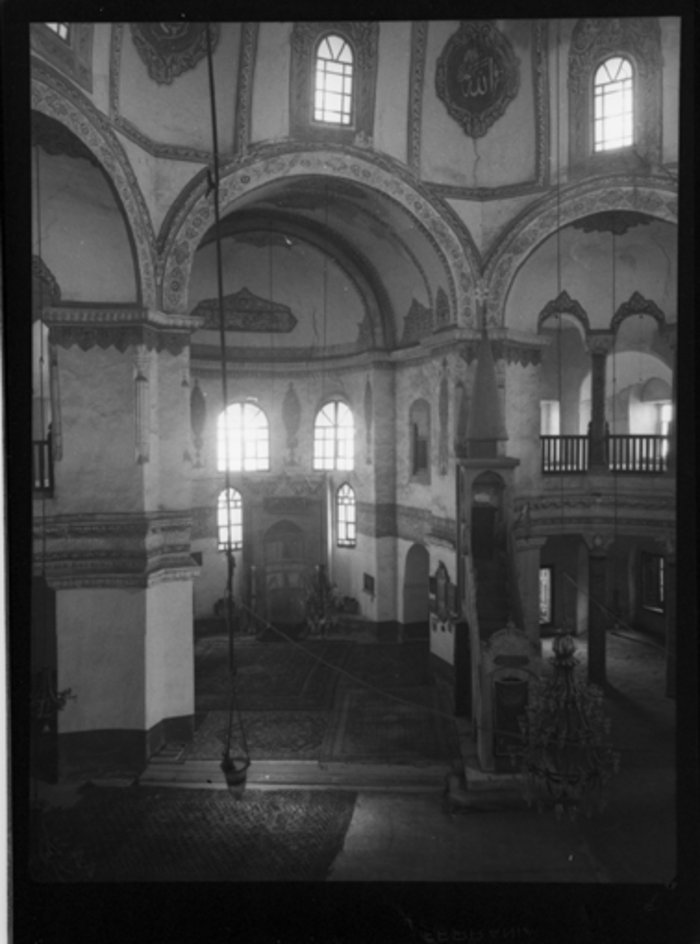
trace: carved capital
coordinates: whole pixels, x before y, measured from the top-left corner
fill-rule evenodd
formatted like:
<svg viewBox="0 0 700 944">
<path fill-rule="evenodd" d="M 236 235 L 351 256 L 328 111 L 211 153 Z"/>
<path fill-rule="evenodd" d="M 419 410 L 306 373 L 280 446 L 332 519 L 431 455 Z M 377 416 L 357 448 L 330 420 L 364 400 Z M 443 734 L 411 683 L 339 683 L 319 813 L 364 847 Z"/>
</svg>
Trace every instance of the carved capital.
<svg viewBox="0 0 700 944">
<path fill-rule="evenodd" d="M 166 314 L 158 311 L 134 307 L 94 308 L 44 308 L 43 320 L 49 327 L 49 341 L 65 349 L 75 346 L 86 352 L 96 346 L 104 350 L 114 346 L 121 354 L 131 347 L 159 352 L 165 350 L 174 355 L 180 355 L 190 342 L 190 334 L 201 326 L 201 319 L 190 316 Z"/>
<path fill-rule="evenodd" d="M 592 355 L 602 356 L 611 353 L 614 343 L 614 335 L 608 331 L 599 332 L 592 329 L 588 334 L 586 340 L 588 352 Z"/>
</svg>

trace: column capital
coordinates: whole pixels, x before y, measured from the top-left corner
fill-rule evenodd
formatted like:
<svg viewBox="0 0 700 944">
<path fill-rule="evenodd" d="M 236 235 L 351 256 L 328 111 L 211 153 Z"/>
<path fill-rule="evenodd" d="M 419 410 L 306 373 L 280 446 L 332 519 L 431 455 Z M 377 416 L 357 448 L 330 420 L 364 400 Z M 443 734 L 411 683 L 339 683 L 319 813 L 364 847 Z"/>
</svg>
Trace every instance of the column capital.
<svg viewBox="0 0 700 944">
<path fill-rule="evenodd" d="M 582 532 L 581 536 L 586 544 L 590 556 L 606 556 L 609 548 L 614 541 L 614 534 L 603 531 L 597 531 L 595 532 Z"/>
<path fill-rule="evenodd" d="M 612 351 L 614 342 L 614 333 L 604 330 L 591 329 L 586 336 L 586 344 L 588 352 L 592 355 L 607 355 Z"/>
</svg>

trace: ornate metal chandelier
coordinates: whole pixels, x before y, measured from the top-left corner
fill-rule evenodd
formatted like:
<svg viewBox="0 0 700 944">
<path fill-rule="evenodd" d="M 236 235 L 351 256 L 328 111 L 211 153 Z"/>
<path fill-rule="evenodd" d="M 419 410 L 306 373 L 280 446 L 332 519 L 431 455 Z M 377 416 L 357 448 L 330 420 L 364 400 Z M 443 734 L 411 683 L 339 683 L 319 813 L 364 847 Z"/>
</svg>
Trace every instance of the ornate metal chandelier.
<svg viewBox="0 0 700 944">
<path fill-rule="evenodd" d="M 602 710 L 603 692 L 598 686 L 576 680 L 575 670 L 579 660 L 574 656 L 575 644 L 571 636 L 558 631 L 553 642 L 553 656 L 550 661 L 554 668 L 553 677 L 531 687 L 526 714 L 519 719 L 524 745 L 521 761 L 524 794 L 529 806 L 535 802 L 539 811 L 551 806 L 559 819 L 566 811 L 573 821 L 581 810 L 589 817 L 595 808 L 602 810 L 606 804 L 605 787 L 612 774 L 618 772 L 620 755 L 609 742 L 610 720 Z"/>
</svg>

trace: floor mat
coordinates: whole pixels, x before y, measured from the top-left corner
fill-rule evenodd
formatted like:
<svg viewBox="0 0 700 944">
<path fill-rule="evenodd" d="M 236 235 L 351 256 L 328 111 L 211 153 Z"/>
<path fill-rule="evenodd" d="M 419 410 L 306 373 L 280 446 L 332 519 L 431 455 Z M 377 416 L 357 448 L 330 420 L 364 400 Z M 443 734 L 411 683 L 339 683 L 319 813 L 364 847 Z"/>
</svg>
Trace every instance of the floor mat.
<svg viewBox="0 0 700 944">
<path fill-rule="evenodd" d="M 250 757 L 254 759 L 280 760 L 285 759 L 318 760 L 331 713 L 319 711 L 272 711 L 243 712 L 241 718 Z M 224 751 L 228 733 L 229 719 L 228 711 L 213 711 L 208 713 L 202 724 L 197 730 L 193 741 L 178 759 L 182 761 L 201 760 L 220 760 Z M 238 717 L 234 716 L 231 737 L 231 751 L 234 757 L 242 755 L 242 742 Z"/>
<path fill-rule="evenodd" d="M 323 881 L 342 846 L 354 809 L 356 794 L 349 791 L 246 791 L 238 801 L 226 791 L 145 788 L 101 788 L 88 787 L 75 808 L 47 810 L 35 826 L 41 840 L 33 865 L 33 876 L 40 881 L 136 882 L 141 881 Z"/>
<path fill-rule="evenodd" d="M 350 640 L 310 641 L 299 645 L 281 643 L 273 644 L 256 643 L 238 647 L 235 654 L 237 669 L 235 679 L 238 704 L 241 711 L 270 710 L 327 710 L 331 708 L 338 674 L 333 667 L 342 667 L 354 645 Z M 227 641 L 222 639 L 217 644 L 211 640 L 202 652 L 198 651 L 195 662 L 196 711 L 228 710 L 231 687 L 227 658 Z M 331 665 L 324 665 L 314 657 L 321 657 Z"/>
<path fill-rule="evenodd" d="M 321 761 L 381 763 L 401 763 L 427 765 L 459 758 L 459 744 L 455 720 L 435 711 L 449 715 L 449 706 L 439 689 L 423 687 L 395 689 L 392 693 L 406 701 L 400 702 L 368 689 L 348 688 L 338 693 L 341 704 L 333 713 L 321 755 Z M 434 710 L 426 711 L 422 706 Z"/>
</svg>

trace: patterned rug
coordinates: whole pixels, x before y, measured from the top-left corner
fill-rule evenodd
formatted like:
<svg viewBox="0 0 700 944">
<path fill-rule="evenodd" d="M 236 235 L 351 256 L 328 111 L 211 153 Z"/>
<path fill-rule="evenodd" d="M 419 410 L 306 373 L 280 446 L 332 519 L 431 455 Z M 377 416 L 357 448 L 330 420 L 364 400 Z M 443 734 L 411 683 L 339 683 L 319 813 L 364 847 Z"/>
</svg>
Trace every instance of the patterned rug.
<svg viewBox="0 0 700 944">
<path fill-rule="evenodd" d="M 391 693 L 410 703 L 400 702 L 366 689 L 348 688 L 339 693 L 340 707 L 333 713 L 321 755 L 321 762 L 335 761 L 369 763 L 401 763 L 425 766 L 460 758 L 460 751 L 456 723 L 450 716 L 449 702 L 441 688 L 413 687 L 396 689 Z M 421 706 L 441 712 L 426 711 Z"/>
<path fill-rule="evenodd" d="M 226 791 L 146 788 L 100 788 L 89 785 L 77 805 L 68 809 L 49 809 L 34 822 L 32 874 L 39 881 L 151 882 L 159 881 L 323 881 L 343 844 L 354 810 L 356 794 L 348 791 L 246 791 L 238 801 Z"/>
<path fill-rule="evenodd" d="M 318 760 L 330 718 L 330 712 L 314 711 L 272 711 L 242 712 L 241 719 L 250 757 L 254 760 L 258 759 L 273 760 L 293 759 L 302 760 Z M 228 711 L 210 711 L 197 731 L 192 742 L 178 759 L 182 761 L 201 760 L 220 760 L 225 749 L 229 723 Z M 231 740 L 231 751 L 233 756 L 242 756 L 242 744 L 238 717 L 234 715 Z"/>
<path fill-rule="evenodd" d="M 343 668 L 350 674 L 358 677 L 366 682 L 384 690 L 389 689 L 430 685 L 429 656 L 429 644 L 426 640 L 399 644 L 358 645 L 353 648 Z"/>
<path fill-rule="evenodd" d="M 338 675 L 332 667 L 342 667 L 355 643 L 343 640 L 316 640 L 297 645 L 281 643 L 273 646 L 253 642 L 236 646 L 235 654 L 237 670 L 235 678 L 238 704 L 241 711 L 274 710 L 327 710 L 331 708 Z M 197 646 L 195 665 L 195 711 L 228 710 L 231 686 L 228 664 L 228 641 L 222 638 L 205 640 L 202 646 Z M 322 658 L 331 665 L 319 663 L 314 655 Z"/>
</svg>

